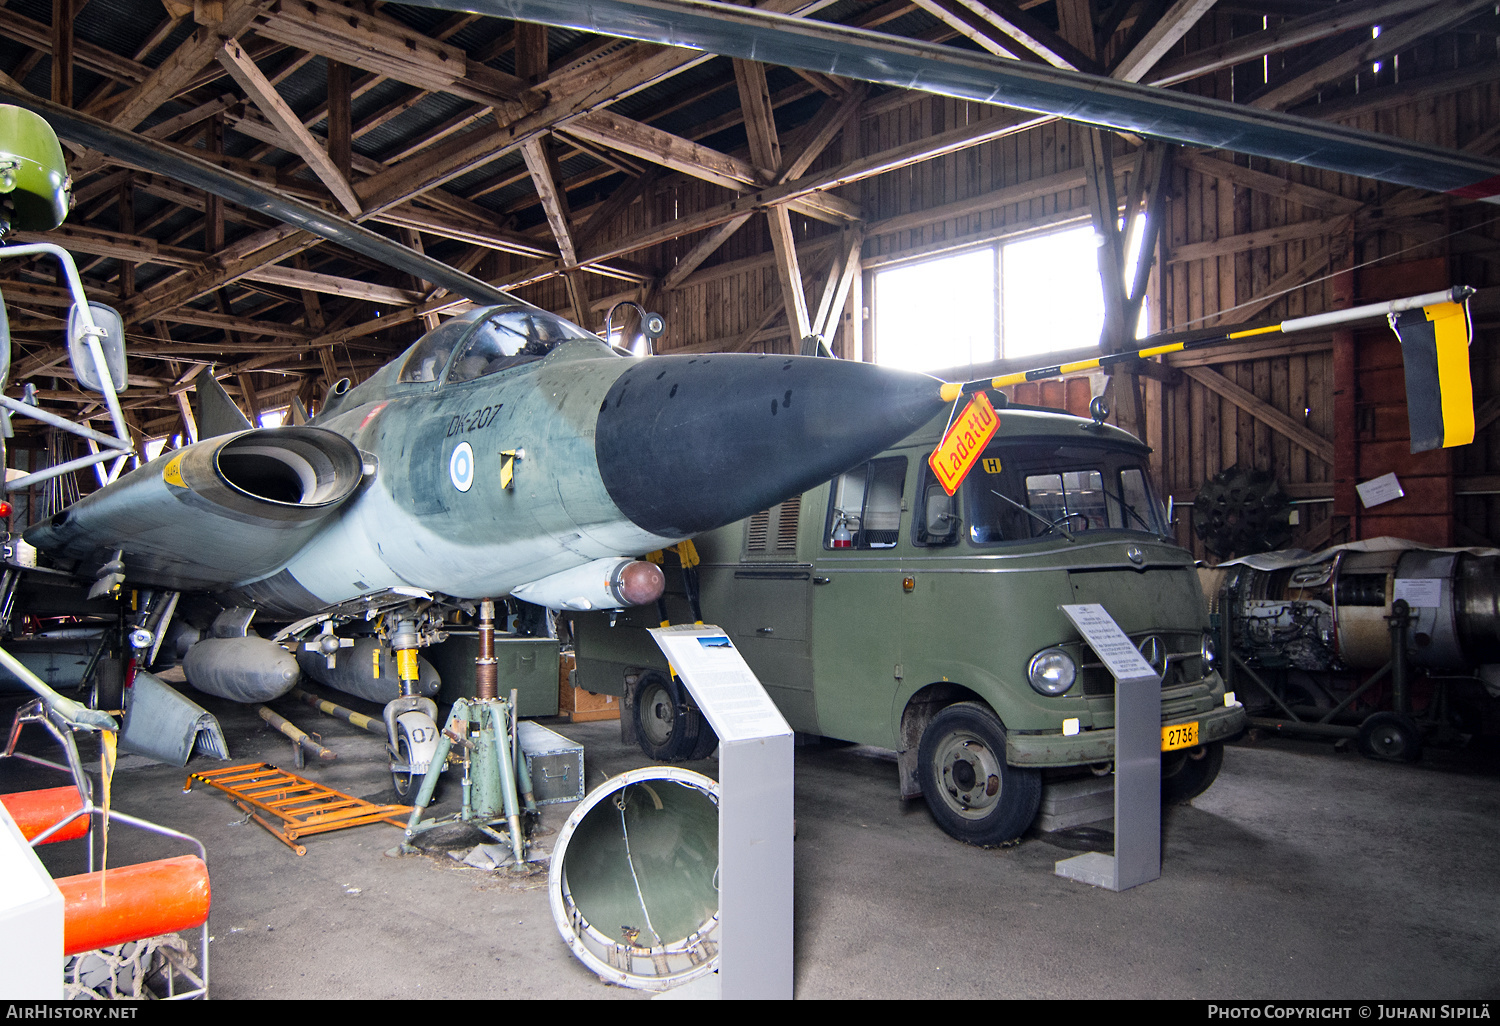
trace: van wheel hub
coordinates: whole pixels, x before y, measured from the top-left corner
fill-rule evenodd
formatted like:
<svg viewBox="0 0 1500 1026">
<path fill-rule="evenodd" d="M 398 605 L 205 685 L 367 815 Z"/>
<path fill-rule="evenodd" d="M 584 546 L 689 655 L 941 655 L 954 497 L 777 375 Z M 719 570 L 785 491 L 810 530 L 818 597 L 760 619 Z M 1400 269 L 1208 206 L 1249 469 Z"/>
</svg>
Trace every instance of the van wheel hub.
<svg viewBox="0 0 1500 1026">
<path fill-rule="evenodd" d="M 975 735 L 965 731 L 955 731 L 942 741 L 938 754 L 942 798 L 954 811 L 966 818 L 982 819 L 998 803 L 1001 790 L 1001 766 L 996 752 Z"/>
</svg>

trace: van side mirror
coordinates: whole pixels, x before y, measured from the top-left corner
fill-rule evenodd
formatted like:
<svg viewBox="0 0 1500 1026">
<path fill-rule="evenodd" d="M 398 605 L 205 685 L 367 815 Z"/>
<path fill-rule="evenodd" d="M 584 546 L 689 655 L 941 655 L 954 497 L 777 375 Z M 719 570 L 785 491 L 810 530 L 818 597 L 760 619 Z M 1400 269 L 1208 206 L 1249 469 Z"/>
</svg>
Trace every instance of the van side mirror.
<svg viewBox="0 0 1500 1026">
<path fill-rule="evenodd" d="M 89 311 L 95 326 L 103 330 L 100 343 L 115 393 L 123 392 L 127 388 L 125 343 L 123 318 L 116 310 L 104 304 L 89 302 Z M 68 349 L 70 362 L 80 387 L 100 393 L 104 391 L 88 342 L 85 321 L 76 304 L 70 310 L 67 325 Z"/>
<path fill-rule="evenodd" d="M 955 508 L 957 498 L 947 495 L 940 486 L 934 483 L 929 488 L 926 494 L 924 506 L 924 522 L 923 539 L 927 545 L 941 545 L 948 544 L 955 540 L 960 521 Z"/>
</svg>

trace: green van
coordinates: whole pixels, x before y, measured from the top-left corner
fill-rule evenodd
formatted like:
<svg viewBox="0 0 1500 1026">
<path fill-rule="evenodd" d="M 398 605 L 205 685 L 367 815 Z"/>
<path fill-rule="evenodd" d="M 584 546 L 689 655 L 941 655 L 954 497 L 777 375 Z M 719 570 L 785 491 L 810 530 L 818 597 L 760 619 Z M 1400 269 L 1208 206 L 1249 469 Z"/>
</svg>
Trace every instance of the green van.
<svg viewBox="0 0 1500 1026">
<path fill-rule="evenodd" d="M 1149 483 L 1146 445 L 1119 428 L 1052 410 L 1009 406 L 993 439 L 955 496 L 947 495 L 926 463 L 946 427 L 940 417 L 882 455 L 798 497 L 696 540 L 701 566 L 665 598 L 672 623 L 696 619 L 685 590 L 697 584 L 703 621 L 723 626 L 795 731 L 895 750 L 903 797 L 924 796 L 941 828 L 960 840 L 985 846 L 1011 841 L 1028 828 L 1039 810 L 1042 778 L 1108 772 L 1114 752 L 1114 680 L 1059 607 L 1074 603 L 1101 603 L 1162 677 L 1163 799 L 1182 802 L 1205 791 L 1220 770 L 1224 740 L 1243 731 L 1246 715 L 1219 677 L 1206 607 L 1191 555 L 1168 539 L 1167 517 Z M 578 687 L 624 697 L 622 732 L 660 761 L 707 757 L 716 740 L 645 630 L 661 618 L 656 608 L 639 607 L 618 612 L 574 615 Z"/>
</svg>

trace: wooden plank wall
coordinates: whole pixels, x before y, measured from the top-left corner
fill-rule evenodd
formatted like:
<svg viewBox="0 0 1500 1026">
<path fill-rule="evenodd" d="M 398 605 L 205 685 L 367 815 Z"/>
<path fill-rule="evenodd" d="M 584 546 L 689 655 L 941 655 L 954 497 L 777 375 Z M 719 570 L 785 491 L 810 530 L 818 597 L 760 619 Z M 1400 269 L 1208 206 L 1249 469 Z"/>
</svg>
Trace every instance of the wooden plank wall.
<svg viewBox="0 0 1500 1026">
<path fill-rule="evenodd" d="M 1331 270 L 1366 264 L 1443 257 L 1453 283 L 1500 286 L 1500 227 L 1495 206 L 1433 199 L 1415 214 L 1455 235 L 1434 241 L 1431 226 L 1408 234 L 1381 220 L 1381 204 L 1411 199 L 1398 186 L 1218 151 L 1208 157 L 1363 204 L 1350 221 L 1307 228 L 1353 208 L 1310 205 L 1179 164 L 1171 169 L 1147 312 L 1152 332 L 1270 321 L 1323 311 L 1334 305 Z M 1199 380 L 1215 373 L 1331 444 L 1335 387 L 1331 335 L 1267 341 L 1266 357 L 1183 354 L 1171 364 L 1190 374 L 1174 385 L 1144 380 L 1147 440 L 1156 447 L 1158 481 L 1180 503 L 1190 503 L 1202 482 L 1234 464 L 1272 470 L 1297 500 L 1328 500 L 1332 494 L 1333 466 Z M 1057 122 L 846 187 L 839 194 L 860 205 L 868 229 L 861 257 L 868 266 L 923 256 L 1088 217 L 1082 183 L 1000 206 L 1001 190 L 1079 168 L 1085 163 L 1082 128 Z M 658 349 L 794 351 L 783 317 L 766 320 L 781 299 L 764 218 L 756 216 L 677 290 L 655 298 L 670 326 Z M 1478 141 L 1490 152 L 1500 148 L 1484 137 L 1500 120 L 1500 76 L 1453 92 L 1428 92 L 1422 75 L 1459 69 L 1472 55 L 1428 45 L 1402 57 L 1400 84 L 1392 67 L 1364 76 L 1361 95 L 1326 100 L 1337 122 L 1458 149 Z M 992 109 L 958 100 L 903 96 L 870 101 L 854 131 L 831 144 L 813 168 L 821 169 L 997 115 Z M 1491 544 L 1500 537 L 1500 420 L 1456 456 L 1455 539 L 1462 544 Z M 625 237 L 731 198 L 727 189 L 670 174 L 599 233 L 599 240 Z M 838 229 L 793 215 L 809 300 L 817 303 Z M 1500 311 L 1480 316 L 1472 352 L 1478 404 L 1500 394 Z M 1314 548 L 1349 537 L 1348 523 L 1332 519 L 1330 501 L 1311 501 L 1299 507 L 1302 525 L 1292 542 Z M 1260 18 L 1225 14 L 1206 17 L 1185 42 L 1189 52 L 1260 27 Z M 1198 80 L 1198 92 L 1242 100 L 1262 82 L 1243 68 Z M 1282 228 L 1288 239 L 1244 248 L 1226 242 L 1210 255 L 1174 260 L 1179 249 Z M 698 241 L 700 234 L 632 255 L 632 259 L 663 274 Z M 644 298 L 650 290 L 594 276 L 589 286 L 598 314 L 616 297 Z M 566 309 L 559 278 L 525 289 L 526 298 L 553 309 Z M 836 352 L 870 359 L 870 346 L 856 347 L 851 316 L 837 335 Z M 1179 541 L 1206 557 L 1184 512 L 1177 527 Z M 1271 301 L 1252 302 L 1287 284 L 1300 286 Z"/>
</svg>

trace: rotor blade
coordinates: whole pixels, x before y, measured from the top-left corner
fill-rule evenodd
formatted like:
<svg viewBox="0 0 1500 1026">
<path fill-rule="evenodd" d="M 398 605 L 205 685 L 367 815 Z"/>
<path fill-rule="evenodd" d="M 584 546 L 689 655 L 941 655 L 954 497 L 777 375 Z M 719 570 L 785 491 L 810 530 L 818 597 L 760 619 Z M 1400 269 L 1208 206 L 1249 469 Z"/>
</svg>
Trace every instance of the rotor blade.
<svg viewBox="0 0 1500 1026">
<path fill-rule="evenodd" d="M 506 293 L 474 277 L 335 214 L 289 196 L 174 147 L 116 127 L 108 123 L 0 82 L 0 99 L 44 116 L 60 137 L 98 151 L 115 160 L 189 185 L 279 220 L 481 304 L 515 301 Z"/>
<path fill-rule="evenodd" d="M 1500 203 L 1500 162 L 1296 116 L 906 38 L 704 0 L 406 0 L 413 5 L 539 23 L 676 46 L 1042 113 L 1190 145 L 1226 149 L 1429 190 Z"/>
</svg>

